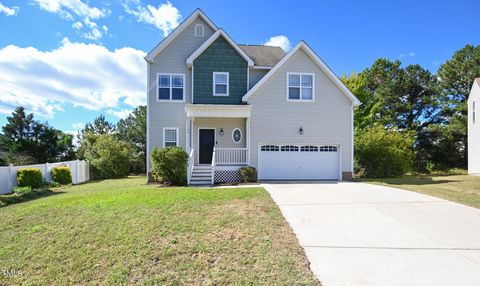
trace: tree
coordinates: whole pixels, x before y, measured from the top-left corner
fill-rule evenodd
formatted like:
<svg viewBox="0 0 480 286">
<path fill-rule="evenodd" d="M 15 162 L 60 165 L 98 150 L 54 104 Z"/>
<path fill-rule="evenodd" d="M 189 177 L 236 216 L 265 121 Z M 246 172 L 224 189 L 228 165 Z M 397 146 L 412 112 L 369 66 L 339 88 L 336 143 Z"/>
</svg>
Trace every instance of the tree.
<svg viewBox="0 0 480 286">
<path fill-rule="evenodd" d="M 115 132 L 115 125 L 107 121 L 104 115 L 99 115 L 101 116 L 96 117 L 93 122 L 88 122 L 85 126 L 80 132 L 81 134 L 90 133 L 101 135 L 106 134 L 111 134 Z"/>
<path fill-rule="evenodd" d="M 85 159 L 85 154 L 84 154 L 86 146 L 89 142 L 87 141 L 93 137 L 87 135 L 98 135 L 113 134 L 115 131 L 115 125 L 106 120 L 105 115 L 101 115 L 96 117 L 93 122 L 86 123 L 84 128 L 77 133 L 77 139 L 79 143 L 79 147 L 77 149 L 77 157 L 80 159 Z"/>
<path fill-rule="evenodd" d="M 442 64 L 437 72 L 440 79 L 443 97 L 442 115 L 447 123 L 447 125 L 453 125 L 459 127 L 455 130 L 456 136 L 452 137 L 445 133 L 442 137 L 446 140 L 456 140 L 450 144 L 454 149 L 444 155 L 458 157 L 453 161 L 463 160 L 460 167 L 467 167 L 467 148 L 468 148 L 466 127 L 467 125 L 467 99 L 473 82 L 475 78 L 480 77 L 480 46 L 466 45 L 465 47 L 455 52 L 451 59 Z M 442 129 L 449 130 L 447 127 Z"/>
<path fill-rule="evenodd" d="M 109 134 L 97 135 L 89 132 L 85 137 L 84 153 L 85 159 L 90 162 L 91 172 L 94 178 L 115 178 L 124 177 L 129 174 L 129 164 L 131 156 L 131 147 L 129 143 L 119 140 L 113 135 Z"/>
<path fill-rule="evenodd" d="M 37 163 L 54 162 L 73 159 L 74 155 L 73 149 L 72 136 L 64 133 L 61 131 L 49 126 L 48 123 L 41 123 L 35 120 L 33 113 L 27 114 L 23 107 L 17 107 L 10 117 L 7 117 L 7 124 L 2 127 L 2 132 L 0 135 L 0 149 L 6 154 L 7 162 L 17 165 L 21 165 Z"/>
<path fill-rule="evenodd" d="M 135 173 L 137 174 L 146 172 L 146 116 L 147 118 L 146 110 L 146 106 L 139 106 L 132 111 L 126 118 L 119 121 L 117 125 L 117 136 L 119 139 L 130 143 L 132 147 L 132 161 L 130 169 L 130 173 Z"/>
<path fill-rule="evenodd" d="M 403 130 L 417 130 L 437 121 L 437 114 L 439 111 L 439 93 L 435 76 L 425 69 L 418 65 L 409 65 L 404 68 L 401 67 L 401 62 L 397 60 L 393 62 L 386 59 L 377 59 L 372 66 L 361 73 L 360 77 L 364 82 L 361 86 L 361 90 L 357 90 L 357 94 L 365 97 L 365 104 L 359 108 L 359 114 L 367 118 L 362 119 L 370 124 L 379 123 L 391 128 L 397 128 Z M 362 121 L 361 117 L 358 121 Z"/>
<path fill-rule="evenodd" d="M 355 163 L 362 173 L 368 177 L 374 177 L 378 178 L 402 176 L 411 169 L 414 154 L 412 147 L 413 140 L 409 132 L 387 129 L 379 124 L 373 127 L 369 127 L 356 134 L 355 139 L 355 155 L 356 153 Z"/>
</svg>

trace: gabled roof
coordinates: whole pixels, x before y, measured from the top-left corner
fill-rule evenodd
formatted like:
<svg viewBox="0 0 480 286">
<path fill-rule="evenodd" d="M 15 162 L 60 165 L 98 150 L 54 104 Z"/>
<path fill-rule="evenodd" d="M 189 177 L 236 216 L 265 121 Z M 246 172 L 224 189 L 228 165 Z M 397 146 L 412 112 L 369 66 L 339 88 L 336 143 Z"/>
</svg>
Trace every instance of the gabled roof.
<svg viewBox="0 0 480 286">
<path fill-rule="evenodd" d="M 226 33 L 220 28 L 213 34 L 195 51 L 187 58 L 186 62 L 189 67 L 193 66 L 193 61 L 207 49 L 218 37 L 222 36 L 248 63 L 248 66 L 252 66 L 255 64 L 242 49 L 229 37 L 227 33 Z"/>
<path fill-rule="evenodd" d="M 284 64 L 300 49 L 302 49 L 320 68 L 337 86 L 352 102 L 353 106 L 359 106 L 361 103 L 356 97 L 346 86 L 333 72 L 304 41 L 301 41 L 279 62 L 258 82 L 242 97 L 242 101 L 246 102 L 250 96 L 272 76 L 280 67 Z"/>
<path fill-rule="evenodd" d="M 146 61 L 152 63 L 157 55 L 165 48 L 179 35 L 193 22 L 199 17 L 203 19 L 213 30 L 218 30 L 217 26 L 205 15 L 201 9 L 197 9 L 191 14 L 178 26 L 165 38 L 152 50 L 149 52 L 145 58 Z"/>
<path fill-rule="evenodd" d="M 470 93 L 469 93 L 467 101 L 470 101 L 471 97 L 475 90 L 480 90 L 480 78 L 475 78 L 472 85 L 471 90 L 470 88 Z"/>
<path fill-rule="evenodd" d="M 268 67 L 272 67 L 276 65 L 285 55 L 285 53 L 282 48 L 274 46 L 254 45 L 238 45 L 254 62 L 255 66 Z"/>
</svg>

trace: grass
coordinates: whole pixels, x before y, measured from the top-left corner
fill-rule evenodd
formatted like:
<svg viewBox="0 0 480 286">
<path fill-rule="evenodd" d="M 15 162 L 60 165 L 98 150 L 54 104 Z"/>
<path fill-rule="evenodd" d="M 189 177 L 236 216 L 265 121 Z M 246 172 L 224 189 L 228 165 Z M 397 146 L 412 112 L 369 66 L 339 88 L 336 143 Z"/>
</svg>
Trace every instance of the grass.
<svg viewBox="0 0 480 286">
<path fill-rule="evenodd" d="M 183 188 L 162 188 L 144 184 L 145 177 L 133 177 L 127 179 L 99 181 L 61 189 L 62 193 L 0 208 L 0 284 L 52 285 L 89 284 L 191 285 L 207 284 L 266 285 L 319 285 L 309 268 L 307 260 L 292 231 L 265 190 L 261 188 L 213 189 Z"/>
<path fill-rule="evenodd" d="M 381 179 L 359 179 L 360 181 L 396 187 L 429 195 L 449 200 L 470 206 L 480 208 L 480 176 L 458 175 L 441 175 L 435 174 L 433 175 L 410 175 L 399 178 Z"/>
</svg>

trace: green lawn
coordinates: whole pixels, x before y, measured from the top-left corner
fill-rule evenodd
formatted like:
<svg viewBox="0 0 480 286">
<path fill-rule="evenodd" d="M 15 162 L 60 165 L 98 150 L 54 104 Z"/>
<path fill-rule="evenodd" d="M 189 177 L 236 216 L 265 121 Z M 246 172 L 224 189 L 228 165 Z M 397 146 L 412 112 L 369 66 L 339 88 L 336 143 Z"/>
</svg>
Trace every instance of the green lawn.
<svg viewBox="0 0 480 286">
<path fill-rule="evenodd" d="M 188 285 L 192 284 L 283 285 L 319 285 L 308 267 L 308 262 L 292 231 L 265 190 L 261 188 L 214 189 L 182 188 L 162 188 L 144 184 L 145 177 L 134 177 L 126 179 L 101 181 L 65 188 L 45 197 L 0 208 L 0 284 L 57 285 L 80 284 L 111 284 Z M 6 270 L 16 274 L 11 277 L 4 275 Z"/>
<path fill-rule="evenodd" d="M 404 189 L 438 197 L 474 207 L 480 208 L 480 176 L 458 175 L 409 175 L 401 178 L 383 179 L 360 179 L 360 181 L 385 185 Z"/>
</svg>

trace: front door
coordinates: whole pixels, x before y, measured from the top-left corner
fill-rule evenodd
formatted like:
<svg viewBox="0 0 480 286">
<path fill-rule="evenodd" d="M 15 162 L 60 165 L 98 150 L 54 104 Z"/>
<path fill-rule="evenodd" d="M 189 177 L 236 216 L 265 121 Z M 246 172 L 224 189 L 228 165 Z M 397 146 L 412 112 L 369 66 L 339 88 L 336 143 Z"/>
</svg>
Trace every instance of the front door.
<svg viewBox="0 0 480 286">
<path fill-rule="evenodd" d="M 211 164 L 212 162 L 213 149 L 215 144 L 215 130 L 213 129 L 200 129 L 199 132 L 199 164 Z"/>
</svg>

